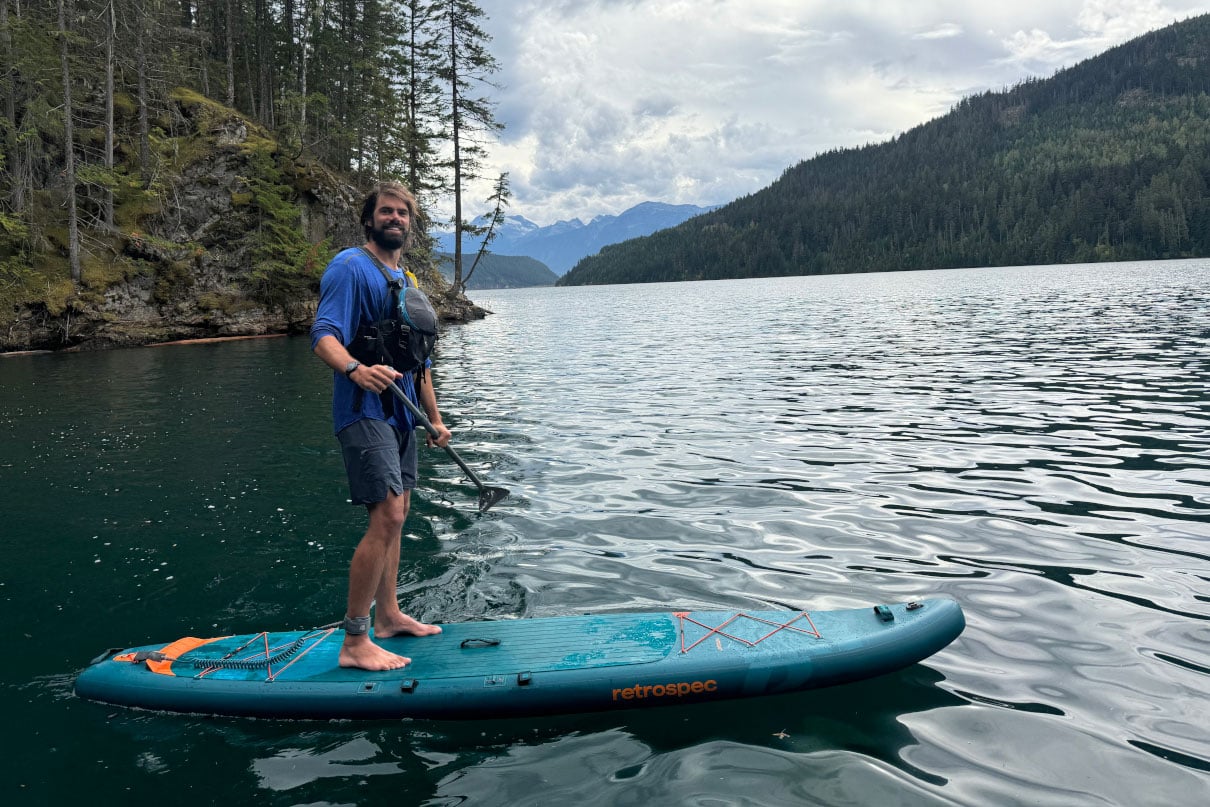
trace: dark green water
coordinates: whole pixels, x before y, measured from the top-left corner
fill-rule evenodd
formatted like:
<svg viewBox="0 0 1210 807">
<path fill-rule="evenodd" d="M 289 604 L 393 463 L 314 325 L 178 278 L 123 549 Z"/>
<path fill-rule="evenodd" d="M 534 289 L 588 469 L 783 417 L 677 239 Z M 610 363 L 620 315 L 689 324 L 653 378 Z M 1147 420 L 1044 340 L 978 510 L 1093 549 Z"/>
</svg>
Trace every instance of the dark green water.
<svg viewBox="0 0 1210 807">
<path fill-rule="evenodd" d="M 833 608 L 936 594 L 958 598 L 968 615 L 966 634 L 927 663 L 873 681 L 788 697 L 638 712 L 514 721 L 321 723 L 212 719 L 107 708 L 72 696 L 73 676 L 102 649 L 198 635 L 320 625 L 341 616 L 348 559 L 363 522 L 350 505 L 328 421 L 328 375 L 299 338 L 0 360 L 0 600 L 11 640 L 0 683 L 7 726 L 0 804 L 46 804 L 166 799 L 178 804 L 675 805 L 1201 805 L 1210 786 L 1210 318 L 1210 261 L 1192 261 L 478 293 L 494 317 L 445 332 L 438 353 L 438 392 L 462 456 L 515 496 L 484 517 L 474 514 L 475 491 L 440 452 L 425 452 L 418 501 L 407 527 L 399 591 L 413 614 L 440 621 L 673 608 Z"/>
</svg>

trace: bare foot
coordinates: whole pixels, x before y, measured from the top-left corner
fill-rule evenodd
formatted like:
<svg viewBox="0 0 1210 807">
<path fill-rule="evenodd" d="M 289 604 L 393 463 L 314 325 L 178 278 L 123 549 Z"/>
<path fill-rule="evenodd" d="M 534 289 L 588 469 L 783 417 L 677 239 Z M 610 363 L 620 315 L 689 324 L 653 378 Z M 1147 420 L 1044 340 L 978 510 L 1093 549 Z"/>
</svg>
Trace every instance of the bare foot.
<svg viewBox="0 0 1210 807">
<path fill-rule="evenodd" d="M 394 614 L 375 612 L 374 633 L 376 638 L 384 639 L 403 635 L 420 637 L 439 634 L 443 631 L 439 626 L 423 623 L 405 614 L 400 613 Z"/>
<path fill-rule="evenodd" d="M 380 671 L 400 669 L 411 663 L 411 659 L 388 651 L 376 645 L 365 636 L 346 636 L 339 654 L 339 666 L 374 671 Z"/>
</svg>

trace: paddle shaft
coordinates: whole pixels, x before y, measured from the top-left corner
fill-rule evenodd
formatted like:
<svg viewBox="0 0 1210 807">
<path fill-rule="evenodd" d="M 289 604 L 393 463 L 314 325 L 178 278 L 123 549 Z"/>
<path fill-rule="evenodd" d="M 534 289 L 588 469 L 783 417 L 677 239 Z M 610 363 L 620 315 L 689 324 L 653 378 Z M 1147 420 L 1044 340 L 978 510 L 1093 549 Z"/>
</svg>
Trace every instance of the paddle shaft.
<svg viewBox="0 0 1210 807">
<path fill-rule="evenodd" d="M 397 384 L 392 383 L 389 387 L 391 391 L 399 400 L 403 402 L 416 419 L 418 423 L 424 427 L 428 433 L 435 438 L 439 436 L 435 427 L 420 408 L 410 400 Z M 451 446 L 447 445 L 443 447 L 446 452 L 467 475 L 481 492 L 488 488 L 478 477 L 475 473 L 461 458 Z"/>
</svg>

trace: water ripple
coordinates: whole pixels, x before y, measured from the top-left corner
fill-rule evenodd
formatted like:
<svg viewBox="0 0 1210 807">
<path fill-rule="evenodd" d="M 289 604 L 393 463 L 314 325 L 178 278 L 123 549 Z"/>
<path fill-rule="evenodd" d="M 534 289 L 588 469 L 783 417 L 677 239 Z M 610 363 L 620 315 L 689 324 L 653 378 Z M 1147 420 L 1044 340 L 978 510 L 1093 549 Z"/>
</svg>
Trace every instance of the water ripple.
<svg viewBox="0 0 1210 807">
<path fill-rule="evenodd" d="M 1040 734 L 1061 738 L 1069 766 L 1109 754 L 1130 771 L 1149 769 L 1131 750 L 1194 770 L 1210 751 L 1187 699 L 1204 687 L 1204 640 L 1191 634 L 1210 617 L 1206 539 L 1210 537 L 1210 402 L 1210 313 L 1204 300 L 1205 261 L 1148 266 L 1007 270 L 993 277 L 974 272 L 907 274 L 871 282 L 820 278 L 694 285 L 692 295 L 663 296 L 661 286 L 588 291 L 590 311 L 566 306 L 566 298 L 524 291 L 499 294 L 499 318 L 461 336 L 509 379 L 467 395 L 524 417 L 500 428 L 522 433 L 530 451 L 558 458 L 526 469 L 543 475 L 525 491 L 543 515 L 504 524 L 530 546 L 545 530 L 583 536 L 527 565 L 529 584 L 571 592 L 585 575 L 608 580 L 609 591 L 595 592 L 585 606 L 609 610 L 667 600 L 741 607 L 756 603 L 825 606 L 942 591 L 960 599 L 969 617 L 961 648 L 937 658 L 959 694 L 974 706 L 1021 714 L 997 744 Z M 1062 765 L 1003 781 L 998 762 L 974 756 L 977 784 L 939 763 L 966 803 L 1028 802 L 1024 776 L 1047 783 L 1045 801 L 1064 791 L 1072 804 L 1120 804 L 1121 792 L 1086 781 L 1066 792 Z M 504 331 L 515 317 L 538 322 L 559 341 L 522 344 Z M 1075 733 L 1027 722 L 1060 717 L 1076 721 Z M 589 542 L 609 548 L 591 563 L 574 548 Z M 456 391 L 465 388 L 455 352 L 447 383 Z M 744 324 L 723 313 L 747 309 L 761 314 Z M 1168 723 L 1131 715 L 1184 713 Z"/>
<path fill-rule="evenodd" d="M 442 333 L 435 371 L 443 413 L 462 456 L 489 482 L 513 493 L 487 515 L 474 512 L 475 490 L 440 452 L 423 452 L 421 482 L 405 532 L 400 597 L 421 618 L 457 621 L 672 608 L 814 610 L 945 594 L 961 602 L 969 627 L 953 646 L 906 671 L 825 692 L 681 709 L 480 724 L 286 725 L 91 711 L 67 694 L 72 670 L 110 643 L 330 622 L 342 608 L 348 559 L 364 517 L 350 506 L 327 416 L 329 377 L 300 339 L 7 360 L 0 410 L 0 483 L 15 506 L 0 537 L 1 569 L 46 571 L 0 576 L 0 600 L 22 604 L 22 638 L 2 689 L 13 724 L 39 726 L 40 736 L 91 736 L 73 753 L 36 739 L 14 752 L 13 771 L 37 776 L 65 802 L 84 795 L 56 771 L 89 768 L 89 790 L 201 792 L 229 802 L 480 804 L 937 804 L 1192 805 L 1210 783 L 1210 551 L 1210 262 L 1045 267 L 480 293 L 492 317 Z M 68 381 L 90 392 L 75 408 L 61 394 Z"/>
</svg>

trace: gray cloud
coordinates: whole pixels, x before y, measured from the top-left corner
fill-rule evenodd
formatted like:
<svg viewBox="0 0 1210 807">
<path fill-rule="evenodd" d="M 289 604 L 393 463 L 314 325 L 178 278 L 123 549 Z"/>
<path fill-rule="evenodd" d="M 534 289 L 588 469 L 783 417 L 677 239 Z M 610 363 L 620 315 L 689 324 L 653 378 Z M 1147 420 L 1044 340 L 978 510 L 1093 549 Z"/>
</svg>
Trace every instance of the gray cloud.
<svg viewBox="0 0 1210 807">
<path fill-rule="evenodd" d="M 704 204 L 723 203 L 768 185 L 788 167 L 827 149 L 881 141 L 945 112 L 966 95 L 1012 85 L 1030 76 L 1044 76 L 1139 34 L 1210 9 L 1210 0 L 1025 0 L 985 8 L 955 0 L 922 3 L 882 0 L 695 0 L 480 0 L 501 68 L 497 117 L 507 127 L 491 150 L 490 168 L 510 173 L 514 195 L 512 211 L 544 224 L 558 219 L 616 213 L 644 200 Z"/>
</svg>

